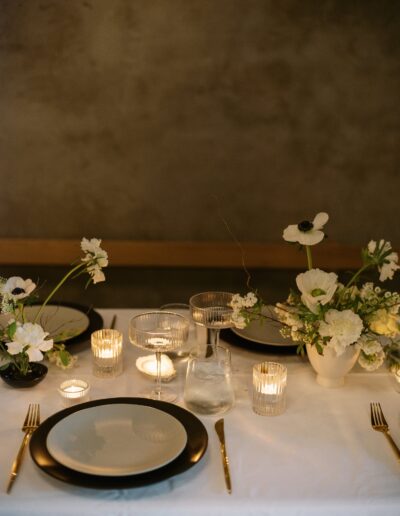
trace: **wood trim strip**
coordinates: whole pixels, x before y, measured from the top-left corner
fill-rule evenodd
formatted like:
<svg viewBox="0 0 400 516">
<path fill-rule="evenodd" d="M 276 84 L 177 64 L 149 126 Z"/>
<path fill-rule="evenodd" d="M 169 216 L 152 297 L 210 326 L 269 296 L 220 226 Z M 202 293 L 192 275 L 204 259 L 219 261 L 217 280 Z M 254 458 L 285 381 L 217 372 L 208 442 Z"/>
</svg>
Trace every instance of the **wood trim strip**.
<svg viewBox="0 0 400 516">
<path fill-rule="evenodd" d="M 231 242 L 150 241 L 112 240 L 104 240 L 102 244 L 109 254 L 110 266 L 169 267 L 192 267 L 243 268 L 241 252 L 237 245 Z M 25 239 L 3 238 L 0 242 L 0 265 L 68 265 L 81 256 L 80 240 L 54 239 Z M 247 242 L 242 244 L 246 266 L 250 268 L 295 269 L 306 269 L 306 253 L 299 251 L 297 246 L 284 243 L 261 243 Z M 360 248 L 331 242 L 324 242 L 313 248 L 314 266 L 325 269 L 357 269 L 361 263 Z"/>
</svg>

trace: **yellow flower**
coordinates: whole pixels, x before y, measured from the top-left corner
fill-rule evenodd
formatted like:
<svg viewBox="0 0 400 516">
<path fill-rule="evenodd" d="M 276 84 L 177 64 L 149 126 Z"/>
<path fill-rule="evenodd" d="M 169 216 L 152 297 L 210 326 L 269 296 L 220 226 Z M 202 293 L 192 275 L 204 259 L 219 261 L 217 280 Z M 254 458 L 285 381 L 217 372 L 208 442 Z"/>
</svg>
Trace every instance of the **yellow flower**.
<svg viewBox="0 0 400 516">
<path fill-rule="evenodd" d="M 379 309 L 374 314 L 370 320 L 369 325 L 371 330 L 376 333 L 380 335 L 384 335 L 390 337 L 394 337 L 400 333 L 400 323 L 399 316 L 395 314 L 391 313 L 384 309 Z"/>
</svg>

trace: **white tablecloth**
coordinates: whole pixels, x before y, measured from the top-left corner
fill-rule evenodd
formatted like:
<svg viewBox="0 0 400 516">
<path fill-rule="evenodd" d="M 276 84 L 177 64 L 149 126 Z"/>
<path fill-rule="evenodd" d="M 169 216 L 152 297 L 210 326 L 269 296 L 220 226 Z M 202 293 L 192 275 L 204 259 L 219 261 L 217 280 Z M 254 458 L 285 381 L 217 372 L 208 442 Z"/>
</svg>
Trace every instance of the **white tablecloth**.
<svg viewBox="0 0 400 516">
<path fill-rule="evenodd" d="M 217 416 L 199 416 L 209 433 L 209 447 L 203 459 L 188 471 L 157 484 L 141 488 L 102 490 L 76 487 L 51 478 L 34 465 L 28 453 L 10 495 L 4 493 L 10 468 L 23 436 L 20 428 L 29 403 L 40 403 L 42 419 L 64 408 L 56 388 L 62 380 L 71 376 L 71 372 L 64 372 L 51 365 L 48 375 L 42 383 L 31 389 L 14 389 L 1 382 L 0 387 L 1 418 L 0 423 L 0 515 L 18 515 L 120 515 L 231 515 L 389 515 L 398 516 L 400 512 L 400 465 L 384 436 L 370 429 L 369 402 L 380 400 L 395 440 L 400 446 L 400 394 L 395 391 L 388 373 L 367 374 L 357 369 L 349 375 L 344 387 L 332 390 L 318 386 L 315 381 L 315 374 L 308 363 L 296 356 L 272 356 L 231 346 L 236 398 L 236 406 L 225 415 L 225 430 L 231 467 L 233 494 L 227 494 L 214 424 Z M 105 324 L 109 324 L 114 313 L 118 315 L 117 328 L 124 332 L 124 373 L 116 379 L 101 379 L 91 376 L 91 347 L 79 353 L 79 362 L 72 374 L 88 379 L 91 385 L 90 399 L 137 395 L 147 381 L 135 368 L 135 358 L 144 353 L 132 346 L 127 337 L 128 320 L 139 310 L 108 310 L 98 310 L 103 316 Z M 253 364 L 273 358 L 288 365 L 287 411 L 282 415 L 274 418 L 254 415 L 251 406 L 251 373 Z M 185 367 L 182 363 L 173 384 L 181 392 L 177 403 L 183 406 L 182 395 Z"/>
</svg>

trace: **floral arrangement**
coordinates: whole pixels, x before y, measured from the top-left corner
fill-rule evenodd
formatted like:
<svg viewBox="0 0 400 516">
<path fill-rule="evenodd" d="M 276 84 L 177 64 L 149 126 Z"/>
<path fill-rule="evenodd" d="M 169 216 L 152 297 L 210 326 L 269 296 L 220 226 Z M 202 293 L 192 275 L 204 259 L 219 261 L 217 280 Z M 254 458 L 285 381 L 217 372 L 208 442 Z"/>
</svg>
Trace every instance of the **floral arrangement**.
<svg viewBox="0 0 400 516">
<path fill-rule="evenodd" d="M 52 362 L 63 368 L 70 368 L 76 360 L 66 349 L 62 341 L 66 336 L 65 334 L 51 335 L 38 323 L 44 308 L 63 284 L 71 277 L 76 277 L 84 273 L 88 273 L 89 277 L 86 287 L 91 281 L 95 284 L 106 280 L 102 269 L 108 265 L 108 255 L 100 246 L 102 241 L 94 238 L 90 240 L 83 238 L 81 242 L 81 246 L 84 256 L 66 273 L 40 306 L 33 321 L 28 321 L 25 312 L 25 306 L 37 304 L 38 300 L 36 284 L 30 279 L 24 279 L 20 277 L 12 277 L 0 280 L 1 314 L 12 314 L 4 327 L 0 328 L 0 357 L 3 362 L 0 369 L 6 369 L 11 363 L 22 375 L 26 375 L 30 369 L 30 363 L 41 361 L 45 356 Z"/>
<path fill-rule="evenodd" d="M 316 347 L 319 354 L 323 355 L 325 348 L 332 348 L 339 357 L 350 346 L 357 346 L 360 351 L 358 362 L 361 366 L 370 371 L 378 368 L 386 361 L 390 369 L 394 371 L 400 369 L 400 295 L 396 292 L 391 292 L 371 282 L 359 283 L 363 273 L 369 269 L 378 268 L 380 282 L 393 278 L 395 271 L 400 268 L 397 253 L 393 251 L 390 242 L 383 240 L 378 241 L 371 240 L 366 248 L 361 251 L 362 264 L 358 271 L 354 273 L 346 284 L 341 283 L 336 273 L 324 271 L 313 267 L 311 247 L 321 242 L 325 237 L 323 229 L 329 218 L 327 213 L 318 213 L 312 222 L 304 221 L 296 225 L 290 225 L 283 231 L 283 237 L 286 241 L 303 245 L 307 253 L 308 270 L 298 275 L 296 279 L 297 291 L 291 291 L 285 303 L 276 303 L 275 310 L 277 320 L 282 324 L 281 335 L 299 343 L 298 352 L 303 353 L 306 344 Z M 255 292 L 250 292 L 244 296 L 235 295 L 232 302 L 234 325 L 240 328 L 246 327 L 250 321 L 264 317 L 262 310 L 264 303 Z"/>
</svg>

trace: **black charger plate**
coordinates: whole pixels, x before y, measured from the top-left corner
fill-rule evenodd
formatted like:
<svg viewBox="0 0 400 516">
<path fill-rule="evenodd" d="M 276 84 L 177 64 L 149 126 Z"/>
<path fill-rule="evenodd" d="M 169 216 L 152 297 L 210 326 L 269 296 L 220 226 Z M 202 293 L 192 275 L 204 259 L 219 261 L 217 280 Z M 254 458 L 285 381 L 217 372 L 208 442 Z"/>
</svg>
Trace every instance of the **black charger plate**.
<svg viewBox="0 0 400 516">
<path fill-rule="evenodd" d="M 206 429 L 199 419 L 190 412 L 176 405 L 160 401 L 141 398 L 127 398 L 123 397 L 92 401 L 65 409 L 51 416 L 39 426 L 32 436 L 30 443 L 30 452 L 33 460 L 40 469 L 52 477 L 67 483 L 90 488 L 105 489 L 136 487 L 144 486 L 158 482 L 185 471 L 200 461 L 206 451 L 208 443 L 208 435 Z M 150 406 L 163 411 L 176 418 L 184 427 L 187 434 L 187 443 L 182 453 L 171 462 L 159 468 L 149 472 L 124 476 L 102 476 L 89 474 L 76 471 L 65 466 L 54 459 L 47 449 L 47 436 L 53 427 L 64 418 L 73 413 L 86 408 L 115 403 L 120 404 L 133 404 Z"/>
</svg>

